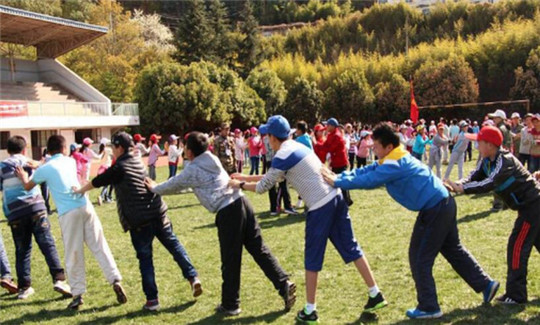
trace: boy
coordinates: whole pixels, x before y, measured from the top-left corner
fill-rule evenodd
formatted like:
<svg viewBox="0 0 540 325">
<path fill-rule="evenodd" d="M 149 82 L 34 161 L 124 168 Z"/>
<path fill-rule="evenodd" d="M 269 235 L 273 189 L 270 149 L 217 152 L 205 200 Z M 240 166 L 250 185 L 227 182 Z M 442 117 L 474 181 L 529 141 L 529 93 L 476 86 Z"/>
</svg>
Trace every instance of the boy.
<svg viewBox="0 0 540 325">
<path fill-rule="evenodd" d="M 321 171 L 322 163 L 312 150 L 297 142 L 289 139 L 290 127 L 288 122 L 283 116 L 277 115 L 269 118 L 267 124 L 261 126 L 260 131 L 267 134 L 275 154 L 271 167 L 265 176 L 247 176 L 239 174 L 234 174 L 230 184 L 233 188 L 240 188 L 261 194 L 270 189 L 283 178 L 298 192 L 305 202 L 307 211 L 305 241 L 305 271 L 307 304 L 297 315 L 297 320 L 309 323 L 318 322 L 318 316 L 316 310 L 316 294 L 318 274 L 322 268 L 327 241 L 330 239 L 340 254 L 345 263 L 353 262 L 369 288 L 369 297 L 363 311 L 372 311 L 386 306 L 387 304 L 375 281 L 367 260 L 354 236 L 350 219 L 348 205 L 340 191 L 334 189 L 326 184 L 322 178 Z"/>
<path fill-rule="evenodd" d="M 509 239 L 507 249 L 507 274 L 506 293 L 496 298 L 498 302 L 506 304 L 519 304 L 527 302 L 527 264 L 533 245 L 540 252 L 540 184 L 522 165 L 514 155 L 501 148 L 503 141 L 503 134 L 498 128 L 491 126 L 485 126 L 476 134 L 467 135 L 471 140 L 478 141 L 478 148 L 480 155 L 484 157 L 470 176 L 455 183 L 449 180 L 447 182 L 455 192 L 468 194 L 485 193 L 492 191 L 510 208 L 519 212 Z"/>
<path fill-rule="evenodd" d="M 7 142 L 7 150 L 10 157 L 0 163 L 0 189 L 3 195 L 3 209 L 12 233 L 16 250 L 16 267 L 18 282 L 19 299 L 26 299 L 35 292 L 31 285 L 31 265 L 32 237 L 34 237 L 45 259 L 52 277 L 54 290 L 67 297 L 71 297 L 70 287 L 65 283 L 66 276 L 60 262 L 54 239 L 50 230 L 50 223 L 47 216 L 47 209 L 39 188 L 34 188 L 27 192 L 15 174 L 16 167 L 22 167 L 31 172 L 30 161 L 25 157 L 27 142 L 22 136 L 11 136 Z"/>
<path fill-rule="evenodd" d="M 454 143 L 452 152 L 450 156 L 450 160 L 445 173 L 445 180 L 449 177 L 453 168 L 454 164 L 458 164 L 458 177 L 461 179 L 463 176 L 463 165 L 465 161 L 465 156 L 468 146 L 470 142 L 466 137 L 467 132 L 469 124 L 465 121 L 460 121 L 459 124 L 460 131 L 459 132 L 454 139 L 451 139 Z"/>
<path fill-rule="evenodd" d="M 217 212 L 215 223 L 218 229 L 222 267 L 222 300 L 216 311 L 229 316 L 235 316 L 241 312 L 239 295 L 242 252 L 244 245 L 252 256 L 284 300 L 286 311 L 292 307 L 296 299 L 295 292 L 296 288 L 263 241 L 261 231 L 250 204 L 241 191 L 235 190 L 228 187 L 229 177 L 218 158 L 207 150 L 209 144 L 207 136 L 198 132 L 191 132 L 188 137 L 185 149 L 185 154 L 190 163 L 180 174 L 159 185 L 147 178 L 147 186 L 151 191 L 160 195 L 174 194 L 191 187 L 202 205 L 211 212 Z"/>
<path fill-rule="evenodd" d="M 65 138 L 60 135 L 52 135 L 47 142 L 47 149 L 51 156 L 48 162 L 36 169 L 31 179 L 28 179 L 28 173 L 18 166 L 15 172 L 22 182 L 25 190 L 29 191 L 37 185 L 46 182 L 52 194 L 58 213 L 65 253 L 65 262 L 68 274 L 68 279 L 72 289 L 73 299 L 68 308 L 77 309 L 84 303 L 82 296 L 86 291 L 85 275 L 84 242 L 97 260 L 108 281 L 112 286 L 119 303 L 126 303 L 127 299 L 123 288 L 120 282 L 122 278 L 103 233 L 103 228 L 92 204 L 87 197 L 74 194 L 71 188 L 80 186 L 78 181 L 75 161 L 67 156 L 67 147 Z"/>
<path fill-rule="evenodd" d="M 14 294 L 18 292 L 17 285 L 13 281 L 11 274 L 11 269 L 3 241 L 2 236 L 0 231 L 0 286 L 8 291 L 9 294 Z"/>
<path fill-rule="evenodd" d="M 412 275 L 416 285 L 418 307 L 407 310 L 406 315 L 410 318 L 438 318 L 443 316 L 438 303 L 432 269 L 435 259 L 440 252 L 464 280 L 477 292 L 483 292 L 484 302 L 491 302 L 499 286 L 498 282 L 494 281 L 483 271 L 474 258 L 460 243 L 456 218 L 456 204 L 453 197 L 449 195 L 441 180 L 435 176 L 427 166 L 411 156 L 406 150 L 401 147 L 398 135 L 386 124 L 380 124 L 373 130 L 374 145 L 373 149 L 379 160 L 372 165 L 336 175 L 325 169 L 323 173 L 324 179 L 331 185 L 337 188 L 354 189 L 373 189 L 384 185 L 391 197 L 408 209 L 419 212 L 412 235 L 409 250 L 409 259 Z"/>
<path fill-rule="evenodd" d="M 159 310 L 158 291 L 155 278 L 152 254 L 152 243 L 155 237 L 164 245 L 174 258 L 183 273 L 184 278 L 188 280 L 191 286 L 194 298 L 202 294 L 201 284 L 197 277 L 197 272 L 184 248 L 173 231 L 170 219 L 166 216 L 167 206 L 162 200 L 160 196 L 148 191 L 144 183 L 146 172 L 145 168 L 141 160 L 133 155 L 130 149 L 134 146 L 131 136 L 123 131 L 112 137 L 112 150 L 116 161 L 114 165 L 80 189 L 73 191 L 78 194 L 82 194 L 91 189 L 112 184 L 114 186 L 117 200 L 117 208 L 121 224 L 125 232 L 129 231 L 133 246 L 136 251 L 142 279 L 142 285 L 147 301 L 143 309 L 153 311 Z"/>
</svg>

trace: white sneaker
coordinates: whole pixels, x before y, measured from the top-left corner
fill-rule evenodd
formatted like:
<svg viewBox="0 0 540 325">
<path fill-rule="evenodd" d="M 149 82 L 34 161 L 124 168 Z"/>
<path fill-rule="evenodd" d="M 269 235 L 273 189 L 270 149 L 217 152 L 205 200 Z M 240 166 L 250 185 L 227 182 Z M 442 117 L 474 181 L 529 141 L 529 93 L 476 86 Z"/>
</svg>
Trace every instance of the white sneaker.
<svg viewBox="0 0 540 325">
<path fill-rule="evenodd" d="M 35 290 L 31 287 L 28 288 L 23 290 L 24 289 L 20 289 L 19 291 L 18 298 L 19 299 L 23 300 L 28 298 L 35 293 Z"/>
<path fill-rule="evenodd" d="M 303 201 L 300 199 L 299 199 L 296 205 L 296 209 L 300 209 L 303 205 Z"/>
<path fill-rule="evenodd" d="M 280 213 L 276 212 L 272 212 L 271 211 L 270 216 L 276 216 Z"/>
<path fill-rule="evenodd" d="M 286 209 L 284 210 L 285 214 L 292 215 L 297 215 L 298 213 L 295 209 L 291 208 L 292 209 Z"/>
<path fill-rule="evenodd" d="M 53 287 L 54 291 L 55 291 L 61 294 L 65 297 L 72 297 L 72 292 L 71 294 L 70 286 L 64 281 L 60 281 L 60 280 L 55 282 Z"/>
<path fill-rule="evenodd" d="M 98 204 L 100 207 L 103 203 L 103 199 L 100 194 L 98 197 Z"/>
</svg>

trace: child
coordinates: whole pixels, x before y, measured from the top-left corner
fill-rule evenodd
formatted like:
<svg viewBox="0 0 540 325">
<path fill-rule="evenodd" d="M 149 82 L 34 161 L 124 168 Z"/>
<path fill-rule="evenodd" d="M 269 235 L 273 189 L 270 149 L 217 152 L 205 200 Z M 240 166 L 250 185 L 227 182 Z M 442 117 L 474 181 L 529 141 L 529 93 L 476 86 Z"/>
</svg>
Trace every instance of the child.
<svg viewBox="0 0 540 325">
<path fill-rule="evenodd" d="M 428 167 L 431 171 L 434 165 L 436 168 L 436 174 L 438 178 L 442 179 L 441 170 L 441 166 L 443 157 L 443 153 L 444 147 L 449 144 L 449 139 L 446 138 L 444 134 L 444 124 L 439 124 L 437 128 L 437 134 L 433 137 L 432 141 L 432 145 L 430 147 L 430 151 L 428 165 Z"/>
<path fill-rule="evenodd" d="M 336 175 L 325 169 L 323 171 L 324 179 L 331 185 L 337 188 L 356 189 L 373 189 L 384 185 L 391 196 L 399 203 L 410 210 L 419 212 L 412 235 L 409 250 L 409 261 L 417 292 L 418 306 L 407 311 L 406 315 L 410 318 L 440 318 L 442 314 L 437 299 L 435 284 L 432 273 L 432 269 L 435 259 L 440 252 L 464 280 L 477 292 L 483 292 L 484 302 L 491 302 L 500 284 L 492 279 L 483 271 L 474 258 L 460 243 L 456 218 L 456 204 L 453 197 L 449 195 L 441 180 L 433 175 L 426 165 L 411 156 L 406 150 L 401 147 L 399 138 L 389 125 L 382 123 L 373 130 L 374 145 L 373 149 L 380 160 L 366 167 Z"/>
<path fill-rule="evenodd" d="M 412 156 L 416 158 L 420 161 L 422 162 L 423 161 L 423 157 L 426 150 L 426 146 L 432 144 L 431 140 L 427 137 L 425 128 L 422 124 L 417 127 L 417 134 L 415 138 L 414 139 L 414 143 L 412 147 Z"/>
<path fill-rule="evenodd" d="M 357 157 L 358 155 L 357 162 L 357 168 L 359 168 L 363 166 L 366 166 L 368 157 L 370 156 L 370 150 L 372 149 L 373 145 L 373 140 L 371 139 L 371 135 L 372 133 L 370 131 L 362 130 L 360 134 L 360 140 L 358 144 Z"/>
<path fill-rule="evenodd" d="M 172 178 L 176 175 L 178 166 L 179 159 L 182 155 L 183 151 L 183 144 L 181 143 L 177 147 L 179 137 L 172 133 L 169 138 L 170 144 L 166 142 L 166 148 L 165 148 L 168 153 L 169 176 L 168 178 Z"/>
<path fill-rule="evenodd" d="M 503 141 L 503 133 L 495 126 L 485 126 L 476 134 L 467 134 L 468 138 L 478 142 L 478 150 L 483 158 L 476 168 L 468 178 L 460 180 L 457 184 L 449 180 L 447 182 L 455 192 L 469 194 L 485 193 L 493 191 L 502 201 L 512 209 L 518 211 L 518 216 L 516 220 L 508 242 L 507 261 L 507 274 L 506 293 L 497 298 L 498 302 L 506 304 L 519 304 L 527 302 L 527 264 L 533 245 L 540 253 L 540 185 L 511 153 L 501 148 Z"/>
<path fill-rule="evenodd" d="M 53 289 L 66 297 L 71 297 L 70 287 L 65 283 L 66 277 L 60 261 L 53 236 L 50 230 L 50 223 L 47 216 L 47 209 L 39 188 L 34 188 L 27 192 L 15 174 L 15 170 L 19 166 L 29 171 L 33 170 L 29 166 L 30 162 L 26 157 L 26 140 L 20 136 L 13 136 L 7 140 L 7 150 L 10 157 L 0 163 L 0 188 L 3 198 L 3 209 L 12 233 L 16 250 L 16 267 L 18 282 L 18 299 L 25 299 L 34 294 L 34 290 L 31 286 L 31 268 L 32 236 L 34 238 L 44 256 L 53 281 Z"/>
<path fill-rule="evenodd" d="M 147 178 L 147 186 L 151 191 L 160 195 L 174 194 L 191 187 L 199 200 L 210 212 L 217 213 L 215 222 L 217 227 L 221 253 L 222 289 L 222 296 L 221 303 L 215 311 L 231 316 L 237 315 L 241 312 L 239 295 L 242 252 L 244 245 L 252 256 L 284 300 L 286 311 L 292 307 L 296 299 L 295 292 L 296 288 L 263 241 L 261 230 L 250 204 L 241 191 L 228 188 L 229 177 L 218 158 L 208 151 L 208 137 L 198 132 L 192 132 L 188 137 L 185 150 L 186 156 L 191 162 L 180 174 L 165 182 L 158 185 Z"/>
<path fill-rule="evenodd" d="M 247 145 L 240 129 L 235 129 L 234 132 L 235 155 L 236 161 L 236 172 L 241 173 L 243 169 L 244 157 L 244 152 L 247 146 Z"/>
<path fill-rule="evenodd" d="M 84 172 L 85 166 L 88 161 L 88 159 L 78 150 L 81 146 L 75 143 L 74 143 L 70 145 L 70 151 L 69 156 L 75 160 L 77 177 L 79 183 L 82 184 L 84 183 Z"/>
<path fill-rule="evenodd" d="M 463 166 L 465 159 L 465 154 L 468 146 L 470 142 L 466 136 L 469 125 L 466 121 L 460 121 L 459 124 L 460 131 L 456 137 L 453 141 L 454 145 L 447 168 L 445 174 L 445 179 L 449 178 L 454 164 L 458 164 L 458 175 L 459 179 L 463 178 Z"/>
<path fill-rule="evenodd" d="M 9 294 L 14 294 L 18 292 L 18 287 L 13 281 L 11 274 L 11 269 L 3 241 L 2 236 L 0 231 L 0 286 L 8 291 Z"/>
<path fill-rule="evenodd" d="M 73 191 L 78 194 L 82 194 L 91 189 L 112 184 L 115 189 L 119 216 L 124 232 L 129 231 L 132 243 L 137 253 L 141 273 L 142 285 L 147 301 L 143 309 L 152 311 L 159 310 L 158 290 L 155 281 L 152 253 L 152 241 L 156 238 L 167 248 L 181 269 L 184 277 L 189 281 L 194 297 L 198 297 L 202 292 L 201 284 L 197 277 L 197 272 L 183 246 L 179 241 L 173 231 L 171 222 L 166 214 L 167 207 L 160 197 L 148 191 L 144 183 L 146 172 L 140 159 L 136 158 L 131 154 L 130 150 L 134 145 L 129 134 L 121 132 L 112 138 L 113 147 L 112 151 L 117 160 L 113 166 L 80 189 Z"/>
<path fill-rule="evenodd" d="M 47 182 L 58 212 L 64 246 L 65 260 L 69 282 L 72 290 L 73 300 L 67 307 L 71 309 L 77 309 L 84 303 L 82 296 L 86 291 L 85 275 L 84 242 L 97 260 L 108 281 L 112 286 L 119 303 L 126 303 L 127 299 L 123 288 L 120 282 L 122 278 L 103 233 L 103 228 L 92 204 L 86 196 L 75 195 L 71 188 L 80 186 L 77 177 L 75 162 L 70 158 L 66 157 L 67 151 L 65 138 L 60 135 L 52 135 L 47 142 L 47 148 L 51 156 L 50 160 L 34 172 L 32 179 L 28 180 L 28 174 L 20 166 L 16 168 L 16 173 L 23 183 L 24 189 L 28 191 L 38 184 Z"/>
<path fill-rule="evenodd" d="M 82 153 L 86 159 L 86 163 L 83 166 L 82 177 L 83 175 L 83 183 L 89 182 L 91 167 L 92 160 L 101 160 L 101 155 L 98 155 L 90 146 L 95 142 L 90 138 L 87 137 L 83 139 L 83 144 L 81 148 L 80 149 L 80 153 Z"/>
<path fill-rule="evenodd" d="M 105 172 L 112 165 L 113 161 L 113 157 L 112 150 L 110 147 L 110 140 L 106 138 L 102 138 L 100 141 L 99 153 L 102 157 L 97 173 L 99 175 Z M 104 186 L 100 193 L 98 197 L 98 205 L 102 206 L 103 202 L 110 203 L 112 202 L 112 186 Z"/>
<path fill-rule="evenodd" d="M 261 194 L 275 186 L 277 182 L 284 178 L 292 187 L 296 189 L 306 204 L 307 213 L 305 239 L 305 263 L 307 304 L 297 315 L 297 320 L 305 322 L 318 322 L 318 317 L 316 310 L 316 294 L 318 273 L 321 271 L 328 238 L 333 243 L 343 259 L 345 263 L 353 262 L 369 288 L 369 297 L 363 311 L 372 311 L 386 306 L 387 302 L 379 290 L 369 266 L 368 262 L 354 236 L 350 219 L 348 206 L 342 194 L 325 183 L 321 174 L 322 163 L 312 150 L 297 142 L 289 139 L 290 127 L 288 122 L 283 116 L 277 115 L 269 118 L 267 124 L 261 126 L 261 132 L 268 134 L 271 145 L 275 153 L 271 168 L 265 176 L 247 176 L 239 174 L 234 174 L 230 184 L 233 188 L 240 188 Z"/>
<path fill-rule="evenodd" d="M 162 137 L 155 134 L 150 135 L 149 144 L 150 150 L 148 160 L 148 171 L 149 177 L 153 180 L 157 179 L 156 178 L 156 164 L 159 157 L 165 154 L 165 151 L 161 149 L 160 148 L 158 144 L 161 138 Z"/>
<path fill-rule="evenodd" d="M 144 145 L 143 141 L 147 139 L 140 134 L 135 134 L 133 137 L 134 144 L 133 153 L 134 157 L 135 157 L 142 160 L 142 156 L 147 156 L 150 152 L 150 148 L 148 148 Z"/>
<path fill-rule="evenodd" d="M 259 167 L 260 157 L 263 145 L 261 138 L 258 134 L 257 128 L 251 126 L 250 133 L 250 137 L 248 141 L 249 154 L 250 158 L 250 164 L 251 166 L 250 175 L 259 175 Z"/>
</svg>

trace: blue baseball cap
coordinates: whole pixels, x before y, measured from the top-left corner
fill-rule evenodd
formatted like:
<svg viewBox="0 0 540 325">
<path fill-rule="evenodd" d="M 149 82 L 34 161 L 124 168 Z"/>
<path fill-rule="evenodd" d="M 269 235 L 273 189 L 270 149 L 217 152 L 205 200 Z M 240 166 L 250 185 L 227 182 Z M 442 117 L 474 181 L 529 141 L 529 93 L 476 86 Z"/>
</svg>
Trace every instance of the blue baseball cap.
<svg viewBox="0 0 540 325">
<path fill-rule="evenodd" d="M 330 119 L 326 121 L 326 124 L 331 126 L 338 127 L 339 125 L 339 124 L 338 120 L 334 118 L 330 118 Z"/>
<path fill-rule="evenodd" d="M 265 134 L 269 134 L 273 135 L 278 138 L 284 139 L 289 137 L 290 127 L 289 122 L 282 115 L 276 115 L 269 118 L 266 124 L 261 125 L 259 128 L 259 132 L 264 135 Z"/>
</svg>

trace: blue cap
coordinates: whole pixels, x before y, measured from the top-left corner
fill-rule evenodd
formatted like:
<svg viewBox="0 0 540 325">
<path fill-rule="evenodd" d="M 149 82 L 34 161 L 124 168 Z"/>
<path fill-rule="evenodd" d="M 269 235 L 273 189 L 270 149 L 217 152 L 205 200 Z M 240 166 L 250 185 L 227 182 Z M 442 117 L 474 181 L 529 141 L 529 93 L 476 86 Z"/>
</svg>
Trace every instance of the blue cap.
<svg viewBox="0 0 540 325">
<path fill-rule="evenodd" d="M 326 124 L 332 126 L 337 127 L 339 126 L 339 122 L 334 118 L 330 118 L 327 122 L 326 120 Z"/>
<path fill-rule="evenodd" d="M 260 125 L 259 132 L 262 134 L 269 134 L 273 135 L 278 138 L 282 139 L 289 138 L 290 126 L 286 118 L 280 115 L 276 115 L 269 118 L 266 124 Z"/>
</svg>

